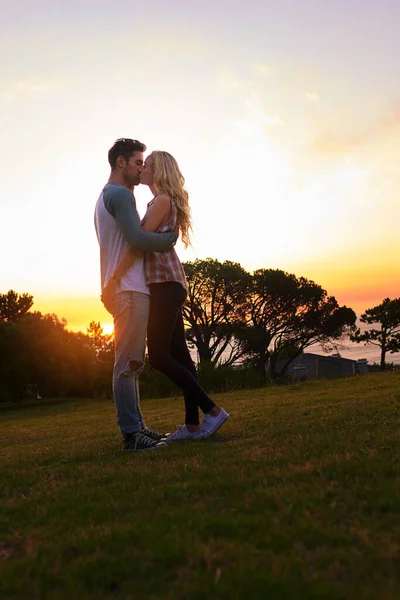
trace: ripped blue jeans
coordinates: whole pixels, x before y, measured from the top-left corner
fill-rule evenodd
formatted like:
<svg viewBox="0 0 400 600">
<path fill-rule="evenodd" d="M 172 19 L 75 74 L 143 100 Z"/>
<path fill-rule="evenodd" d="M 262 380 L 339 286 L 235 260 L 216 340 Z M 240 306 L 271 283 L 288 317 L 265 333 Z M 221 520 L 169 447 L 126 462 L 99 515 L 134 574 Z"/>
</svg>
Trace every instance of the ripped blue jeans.
<svg viewBox="0 0 400 600">
<path fill-rule="evenodd" d="M 145 426 L 144 420 L 140 408 L 139 381 L 139 374 L 143 368 L 150 295 L 137 292 L 123 291 L 116 294 L 111 307 L 111 311 L 114 318 L 115 357 L 113 376 L 113 392 L 117 416 L 117 423 L 122 433 L 135 433 Z"/>
</svg>

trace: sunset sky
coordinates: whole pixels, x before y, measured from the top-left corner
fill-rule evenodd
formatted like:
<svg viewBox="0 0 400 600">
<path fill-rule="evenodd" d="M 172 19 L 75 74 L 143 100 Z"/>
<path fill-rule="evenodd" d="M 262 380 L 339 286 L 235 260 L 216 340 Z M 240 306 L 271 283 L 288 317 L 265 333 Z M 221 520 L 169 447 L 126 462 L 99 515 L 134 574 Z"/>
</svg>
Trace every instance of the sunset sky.
<svg viewBox="0 0 400 600">
<path fill-rule="evenodd" d="M 71 328 L 85 328 L 93 318 L 109 328 L 111 319 L 100 304 L 99 252 L 92 219 L 95 203 L 109 175 L 107 151 L 117 137 L 136 137 L 152 149 L 168 150 L 178 159 L 190 190 L 195 233 L 191 250 L 178 249 L 183 261 L 209 257 L 240 262 L 246 269 L 279 268 L 311 278 L 344 303 L 360 312 L 388 297 L 400 296 L 400 44 L 399 40 L 400 2 L 396 0 L 269 0 L 227 1 L 154 0 L 150 2 L 98 0 L 25 0 L 12 3 L 1 0 L 0 133 L 1 180 L 0 293 L 12 289 L 33 294 L 36 309 L 66 317 Z M 141 215 L 150 196 L 147 188 L 138 187 L 136 195 Z"/>
</svg>

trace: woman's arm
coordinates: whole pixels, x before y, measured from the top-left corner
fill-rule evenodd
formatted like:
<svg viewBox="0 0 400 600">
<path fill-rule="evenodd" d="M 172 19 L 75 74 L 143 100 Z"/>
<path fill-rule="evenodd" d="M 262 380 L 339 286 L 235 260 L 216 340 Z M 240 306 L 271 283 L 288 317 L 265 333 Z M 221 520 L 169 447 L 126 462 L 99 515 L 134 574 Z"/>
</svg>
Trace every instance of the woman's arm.
<svg viewBox="0 0 400 600">
<path fill-rule="evenodd" d="M 163 194 L 157 196 L 154 200 L 148 215 L 142 223 L 142 229 L 147 232 L 155 232 L 162 223 L 165 218 L 169 215 L 171 208 L 171 201 L 168 195 Z"/>
</svg>

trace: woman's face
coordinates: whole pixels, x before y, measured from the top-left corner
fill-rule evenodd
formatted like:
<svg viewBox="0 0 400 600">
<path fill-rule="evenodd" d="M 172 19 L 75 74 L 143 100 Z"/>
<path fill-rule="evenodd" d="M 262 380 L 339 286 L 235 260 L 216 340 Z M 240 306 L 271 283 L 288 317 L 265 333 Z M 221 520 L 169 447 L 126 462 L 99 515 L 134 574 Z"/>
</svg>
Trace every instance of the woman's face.
<svg viewBox="0 0 400 600">
<path fill-rule="evenodd" d="M 140 183 L 149 186 L 153 184 L 153 178 L 154 174 L 153 169 L 153 160 L 151 155 L 149 155 L 146 159 L 144 163 L 142 172 L 140 178 Z"/>
</svg>

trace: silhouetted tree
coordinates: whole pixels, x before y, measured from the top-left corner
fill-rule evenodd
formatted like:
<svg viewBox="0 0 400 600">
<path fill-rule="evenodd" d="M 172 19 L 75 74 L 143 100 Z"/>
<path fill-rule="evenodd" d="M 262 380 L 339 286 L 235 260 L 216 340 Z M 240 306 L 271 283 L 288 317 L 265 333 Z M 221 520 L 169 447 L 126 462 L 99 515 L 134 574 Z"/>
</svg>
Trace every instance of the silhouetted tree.
<svg viewBox="0 0 400 600">
<path fill-rule="evenodd" d="M 303 277 L 296 277 L 281 270 L 261 269 L 254 272 L 252 279 L 252 291 L 249 315 L 249 324 L 246 344 L 246 355 L 251 358 L 258 369 L 265 373 L 268 362 L 272 379 L 285 373 L 290 363 L 309 346 L 318 342 L 324 344 L 337 340 L 354 328 L 356 316 L 353 310 L 344 306 L 340 307 L 334 297 L 328 296 L 321 286 Z M 287 359 L 281 371 L 277 374 L 277 361 L 282 358 Z"/>
<path fill-rule="evenodd" d="M 380 324 L 380 329 L 372 328 L 363 332 L 358 328 L 351 336 L 351 340 L 358 343 L 364 342 L 366 344 L 374 345 L 380 347 L 381 352 L 380 365 L 380 371 L 386 370 L 386 352 L 393 354 L 400 351 L 400 298 L 390 299 L 386 297 L 381 304 L 367 310 L 360 317 L 361 322 L 367 324 Z"/>
<path fill-rule="evenodd" d="M 113 355 L 111 336 L 104 336 L 98 324 L 93 324 L 89 327 L 92 337 L 83 333 L 70 331 L 66 328 L 67 322 L 53 314 L 43 315 L 39 312 L 27 313 L 16 320 L 0 320 L 0 399 L 18 401 L 32 394 L 42 397 L 81 396 L 89 397 L 111 395 L 111 379 Z"/>
<path fill-rule="evenodd" d="M 93 394 L 96 397 L 111 397 L 112 393 L 112 388 L 111 384 L 114 359 L 114 337 L 110 334 L 105 334 L 100 322 L 91 321 L 87 330 L 86 336 L 90 343 L 94 351 L 95 355 L 93 361 L 93 365 L 95 382 Z"/>
<path fill-rule="evenodd" d="M 2 349 L 0 363 L 3 387 L 6 387 L 10 398 L 17 401 L 26 396 L 28 390 L 34 390 L 42 396 L 62 394 L 65 388 L 66 378 L 68 379 L 67 362 L 62 342 L 67 334 L 64 323 L 60 321 L 53 315 L 42 316 L 38 311 L 26 315 L 15 322 L 3 323 L 1 341 Z"/>
<path fill-rule="evenodd" d="M 0 294 L 0 321 L 7 322 L 15 322 L 19 319 L 27 314 L 33 305 L 33 296 L 26 293 L 20 295 L 10 289 L 6 294 Z"/>
<path fill-rule="evenodd" d="M 239 336 L 234 335 L 245 326 L 248 309 L 247 304 L 250 280 L 250 275 L 240 264 L 229 261 L 222 262 L 209 258 L 205 260 L 198 259 L 193 262 L 183 263 L 188 283 L 188 295 L 184 308 L 184 317 L 189 326 L 186 333 L 187 339 L 195 345 L 198 351 L 200 361 L 209 361 L 215 364 L 223 357 L 226 364 L 231 364 L 243 355 L 243 343 Z"/>
<path fill-rule="evenodd" d="M 105 334 L 100 322 L 91 321 L 86 332 L 92 344 L 96 354 L 96 359 L 101 362 L 106 362 L 113 361 L 114 357 L 114 343 L 112 334 Z"/>
</svg>

